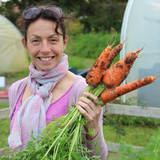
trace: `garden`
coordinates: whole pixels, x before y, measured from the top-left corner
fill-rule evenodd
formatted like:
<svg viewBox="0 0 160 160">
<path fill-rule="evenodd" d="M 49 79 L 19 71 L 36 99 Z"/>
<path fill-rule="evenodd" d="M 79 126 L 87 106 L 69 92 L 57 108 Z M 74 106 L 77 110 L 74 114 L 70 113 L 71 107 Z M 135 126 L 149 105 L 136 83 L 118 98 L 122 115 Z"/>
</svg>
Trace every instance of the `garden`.
<svg viewBox="0 0 160 160">
<path fill-rule="evenodd" d="M 79 71 L 88 70 L 93 64 L 95 60 L 106 47 L 107 45 L 111 45 L 113 47 L 119 44 L 120 42 L 122 20 L 125 8 L 127 1 L 123 0 L 120 1 L 116 0 L 111 1 L 109 0 L 95 1 L 97 0 L 79 2 L 79 1 L 74 2 L 65 0 L 61 0 L 59 4 L 67 13 L 71 12 L 75 13 L 71 21 L 66 21 L 67 27 L 67 32 L 69 36 L 68 46 L 65 52 L 68 56 L 69 62 L 69 66 L 74 68 Z M 124 115 L 109 113 L 105 113 L 103 119 L 103 129 L 105 141 L 107 142 L 120 144 L 119 150 L 115 152 L 109 152 L 107 160 L 159 160 L 160 158 L 160 119 L 156 118 L 140 117 Z M 15 25 L 18 16 L 22 13 L 9 14 L 11 9 L 17 5 L 22 9 L 26 6 L 32 4 L 32 1 L 29 0 L 28 2 L 15 0 L 16 1 L 11 0 L 6 3 L 2 3 L 2 6 L 0 6 L 0 14 L 2 14 L 12 21 Z M 7 117 L 7 119 L 0 119 L 0 148 L 4 148 L 8 147 L 8 139 L 10 127 L 10 121 Z M 15 73 L 1 73 L 1 76 L 6 76 L 6 86 L 8 87 L 14 82 L 24 77 L 28 76 L 29 70 L 24 70 L 26 71 Z M 133 97 L 124 103 L 123 103 L 120 98 L 115 101 L 110 102 L 111 104 L 136 105 L 137 99 Z M 9 108 L 8 102 L 6 103 L 0 98 L 0 109 Z M 119 54 L 112 63 L 112 65 L 116 63 L 120 58 Z M 139 146 L 144 147 L 139 150 L 135 150 L 132 146 Z M 41 4 L 43 1 L 35 1 Z M 1 91 L 6 89 L 4 88 L 0 88 Z M 145 107 L 145 104 L 142 103 L 142 107 Z M 45 1 L 42 3 L 47 3 L 50 1 Z M 27 61 L 31 62 L 30 61 L 29 56 Z M 78 12 L 73 12 L 75 9 Z M 58 1 L 54 2 L 58 4 Z"/>
<path fill-rule="evenodd" d="M 160 124 L 160 120 L 159 119 L 129 116 L 125 116 L 112 114 L 108 114 L 104 114 L 103 127 L 104 135 L 106 142 L 121 143 L 122 146 L 120 148 L 119 153 L 109 153 L 108 160 L 114 159 L 118 159 L 120 158 L 124 160 L 130 159 L 130 155 L 132 160 L 138 160 L 140 153 L 146 154 L 146 151 L 149 156 L 153 156 L 151 152 L 157 144 L 157 155 L 159 154 L 158 145 L 160 138 L 158 135 L 159 131 L 158 129 Z M 78 70 L 85 70 L 90 68 L 98 56 L 107 45 L 113 45 L 111 44 L 117 45 L 119 42 L 120 34 L 113 32 L 115 33 L 97 33 L 81 34 L 74 36 L 70 36 L 69 39 L 68 47 L 66 51 L 69 57 L 69 61 L 70 67 L 73 67 Z M 8 144 L 7 140 L 9 133 L 10 122 L 9 119 L 2 119 L 0 122 L 0 137 L 1 139 L 0 144 L 0 148 L 5 148 Z M 27 71 L 14 74 L 3 74 L 6 78 L 6 84 L 9 85 L 17 80 L 27 76 L 28 74 L 28 69 Z M 134 151 L 130 145 L 137 146 L 141 146 L 145 148 L 144 150 L 138 152 Z M 0 109 L 9 107 L 8 105 L 1 102 L 0 105 Z M 126 103 L 128 105 L 135 105 L 134 98 Z M 112 65 L 119 60 L 119 54 L 114 61 Z M 122 104 L 121 100 L 117 102 Z M 116 42 L 114 41 L 116 36 Z M 111 103 L 115 103 L 114 101 Z"/>
</svg>

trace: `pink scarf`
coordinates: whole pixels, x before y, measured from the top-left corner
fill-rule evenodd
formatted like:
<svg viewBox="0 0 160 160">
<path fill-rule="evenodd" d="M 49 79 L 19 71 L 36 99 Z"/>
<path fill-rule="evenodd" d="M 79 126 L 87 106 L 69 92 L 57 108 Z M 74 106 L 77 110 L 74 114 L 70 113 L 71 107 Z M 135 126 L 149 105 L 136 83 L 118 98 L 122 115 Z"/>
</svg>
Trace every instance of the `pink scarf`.
<svg viewBox="0 0 160 160">
<path fill-rule="evenodd" d="M 33 94 L 33 95 L 28 98 L 22 105 L 16 115 L 14 120 L 12 129 L 9 137 L 8 140 L 10 148 L 17 150 L 22 150 L 26 147 L 28 142 L 30 139 L 30 135 L 33 130 L 33 134 L 37 139 L 37 136 L 41 134 L 42 130 L 46 127 L 46 114 L 47 110 L 50 105 L 52 98 L 52 94 L 51 92 L 56 84 L 66 75 L 68 68 L 68 58 L 66 54 L 65 53 L 59 65 L 50 71 L 37 71 L 33 63 L 30 64 L 29 68 L 30 72 L 29 76 L 29 80 L 28 82 L 30 87 Z"/>
</svg>

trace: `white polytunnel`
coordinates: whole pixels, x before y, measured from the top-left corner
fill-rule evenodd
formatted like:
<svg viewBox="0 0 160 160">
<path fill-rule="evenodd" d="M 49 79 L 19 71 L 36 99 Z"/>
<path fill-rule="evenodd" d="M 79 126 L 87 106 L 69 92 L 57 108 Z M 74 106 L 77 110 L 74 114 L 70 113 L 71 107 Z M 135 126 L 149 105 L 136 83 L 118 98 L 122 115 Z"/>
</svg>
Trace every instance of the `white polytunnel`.
<svg viewBox="0 0 160 160">
<path fill-rule="evenodd" d="M 27 55 L 25 51 L 21 42 L 22 36 L 21 32 L 20 32 L 16 26 L 5 17 L 1 15 L 0 16 L 0 73 L 7 73 L 20 72 L 26 70 L 28 67 L 28 60 Z"/>
<path fill-rule="evenodd" d="M 121 41 L 126 40 L 125 44 L 120 54 L 121 59 L 128 53 L 139 49 L 145 47 L 140 53 L 133 66 L 130 73 L 125 82 L 126 83 L 140 79 L 144 77 L 151 76 L 155 76 L 160 75 L 160 0 L 128 0 L 128 1 L 124 15 L 123 20 L 121 31 Z M 137 105 L 141 105 L 152 107 L 160 107 L 160 77 L 155 82 L 139 89 L 122 96 L 122 100 L 125 102 L 128 100 L 135 98 Z"/>
</svg>

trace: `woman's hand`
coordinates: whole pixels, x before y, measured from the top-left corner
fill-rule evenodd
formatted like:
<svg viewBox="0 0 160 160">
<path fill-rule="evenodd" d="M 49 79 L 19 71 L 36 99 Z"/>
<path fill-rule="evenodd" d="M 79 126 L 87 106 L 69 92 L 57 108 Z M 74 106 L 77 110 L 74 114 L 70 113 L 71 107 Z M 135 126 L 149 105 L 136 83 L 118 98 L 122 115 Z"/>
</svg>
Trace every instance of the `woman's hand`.
<svg viewBox="0 0 160 160">
<path fill-rule="evenodd" d="M 80 98 L 76 105 L 77 109 L 88 119 L 88 121 L 85 127 L 86 131 L 90 134 L 87 134 L 87 139 L 93 139 L 98 133 L 100 129 L 99 123 L 99 119 L 101 112 L 102 108 L 101 106 L 96 104 L 98 101 L 98 97 L 97 97 L 94 95 L 90 93 L 86 92 L 84 92 L 84 96 Z M 91 135 L 90 133 L 90 129 L 92 132 L 92 130 L 94 131 Z"/>
</svg>

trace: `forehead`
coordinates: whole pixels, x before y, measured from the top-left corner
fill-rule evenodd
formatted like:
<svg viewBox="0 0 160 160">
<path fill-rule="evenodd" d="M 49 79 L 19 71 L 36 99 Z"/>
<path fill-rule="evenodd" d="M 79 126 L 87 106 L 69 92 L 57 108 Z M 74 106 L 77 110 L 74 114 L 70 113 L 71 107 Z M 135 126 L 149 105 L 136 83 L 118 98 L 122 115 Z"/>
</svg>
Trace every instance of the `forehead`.
<svg viewBox="0 0 160 160">
<path fill-rule="evenodd" d="M 56 33 L 56 22 L 50 20 L 42 19 L 37 19 L 37 20 L 31 23 L 28 28 L 27 35 L 28 36 L 30 36 L 34 34 L 35 35 L 41 36 L 45 36 L 46 34 L 46 36 L 51 35 Z M 57 30 L 59 32 L 57 33 L 62 33 L 60 28 L 59 26 Z"/>
</svg>

